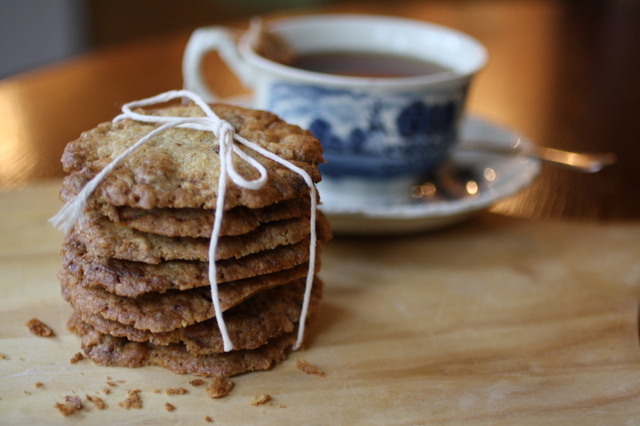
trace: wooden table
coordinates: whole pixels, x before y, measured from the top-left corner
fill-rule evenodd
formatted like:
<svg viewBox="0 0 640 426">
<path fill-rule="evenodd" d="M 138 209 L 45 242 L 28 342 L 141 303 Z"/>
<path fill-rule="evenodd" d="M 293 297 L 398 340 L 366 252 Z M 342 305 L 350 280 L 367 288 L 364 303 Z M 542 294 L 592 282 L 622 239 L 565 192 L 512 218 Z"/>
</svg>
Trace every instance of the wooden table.
<svg viewBox="0 0 640 426">
<path fill-rule="evenodd" d="M 189 33 L 142 41 L 86 56 L 42 70 L 0 81 L 0 184 L 6 191 L 0 193 L 0 354 L 0 424 L 24 424 L 84 422 L 143 424 L 201 424 L 208 415 L 218 424 L 412 424 L 431 423 L 496 424 L 632 424 L 640 421 L 640 346 L 637 333 L 640 296 L 640 200 L 635 183 L 640 175 L 637 113 L 640 96 L 638 43 L 640 23 L 637 3 L 518 1 L 470 2 L 351 2 L 324 7 L 321 11 L 381 13 L 434 21 L 464 30 L 487 44 L 492 60 L 472 87 L 470 111 L 525 133 L 542 145 L 578 150 L 617 152 L 620 162 L 598 174 L 582 175 L 546 166 L 530 189 L 459 226 L 427 234 L 382 238 L 336 238 L 326 248 L 322 274 L 327 286 L 318 324 L 306 351 L 297 352 L 274 370 L 235 377 L 236 387 L 228 397 L 213 401 L 188 383 L 193 377 L 176 375 L 157 368 L 127 369 L 97 367 L 87 360 L 72 365 L 68 360 L 79 351 L 79 340 L 64 328 L 70 310 L 60 296 L 57 275 L 62 236 L 45 221 L 58 209 L 59 157 L 65 143 L 96 124 L 115 116 L 121 103 L 181 87 L 180 58 Z M 97 394 L 110 376 L 116 383 L 109 395 L 101 395 L 109 407 L 101 412 L 91 406 L 74 417 L 64 418 L 52 407 L 66 395 Z M 57 337 L 43 338 L 30 335 L 24 324 L 34 316 L 51 325 Z M 128 389 L 142 389 L 143 409 L 125 410 L 117 406 Z M 305 359 L 325 372 L 325 378 L 297 371 L 295 359 Z M 215 83 L 230 96 L 243 90 L 224 73 Z M 270 393 L 274 404 L 254 407 L 249 402 L 255 393 Z M 185 386 L 190 394 L 175 397 L 151 390 Z M 164 402 L 175 404 L 176 411 L 165 412 Z"/>
</svg>

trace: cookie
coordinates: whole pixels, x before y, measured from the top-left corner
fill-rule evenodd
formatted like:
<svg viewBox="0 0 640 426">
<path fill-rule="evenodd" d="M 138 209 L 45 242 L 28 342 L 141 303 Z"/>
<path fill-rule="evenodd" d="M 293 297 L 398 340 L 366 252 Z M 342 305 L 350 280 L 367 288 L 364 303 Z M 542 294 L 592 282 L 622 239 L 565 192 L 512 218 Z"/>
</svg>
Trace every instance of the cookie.
<svg viewBox="0 0 640 426">
<path fill-rule="evenodd" d="M 112 222 L 144 232 L 171 237 L 209 238 L 211 236 L 215 214 L 213 210 L 196 209 L 192 208 L 178 209 L 145 209 L 123 206 L 119 207 L 104 204 L 99 208 L 100 213 L 108 217 Z M 250 209 L 244 206 L 239 206 L 225 212 L 223 217 L 220 236 L 229 236 L 246 234 L 256 229 L 260 224 L 308 215 L 310 204 L 307 196 L 303 196 L 266 206 L 261 209 Z"/>
<path fill-rule="evenodd" d="M 293 330 L 299 319 L 304 291 L 304 280 L 297 280 L 289 284 L 266 291 L 225 312 L 225 322 L 231 339 L 236 349 L 252 349 L 267 343 L 270 339 Z M 223 342 L 215 319 L 200 322 L 190 326 L 166 332 L 156 333 L 139 329 L 106 319 L 98 314 L 93 314 L 82 311 L 75 311 L 82 320 L 102 333 L 132 341 L 143 342 L 164 346 L 179 343 L 191 354 L 198 355 L 223 352 Z M 316 277 L 308 312 L 308 322 L 314 319 L 322 294 L 322 283 Z"/>
<path fill-rule="evenodd" d="M 62 250 L 64 268 L 83 281 L 102 287 L 110 292 L 121 296 L 134 297 L 151 292 L 162 292 L 170 290 L 186 290 L 210 285 L 208 278 L 208 262 L 200 261 L 168 261 L 155 265 L 90 255 L 73 231 L 66 237 Z M 306 263 L 309 259 L 309 239 L 305 238 L 301 242 L 264 251 L 237 259 L 224 260 L 216 262 L 218 283 L 234 281 L 284 270 Z M 331 237 L 329 225 L 325 217 L 319 212 L 317 223 L 317 260 L 318 262 L 322 247 Z"/>
<path fill-rule="evenodd" d="M 101 182 L 92 196 L 97 202 L 148 209 L 157 208 L 192 208 L 215 209 L 220 173 L 219 142 L 211 132 L 174 128 L 160 134 L 129 156 Z M 211 108 L 220 118 L 229 122 L 238 134 L 306 171 L 315 183 L 321 179 L 317 167 L 323 161 L 321 145 L 311 133 L 296 126 L 285 123 L 274 114 L 215 103 Z M 63 181 L 61 198 L 65 203 L 78 193 L 86 183 L 111 162 L 115 157 L 153 130 L 156 125 L 126 119 L 121 121 L 104 123 L 67 145 L 62 157 L 63 168 L 69 174 Z M 303 178 L 295 172 L 246 148 L 241 148 L 267 169 L 268 183 L 258 190 L 241 188 L 230 180 L 225 197 L 225 210 L 241 205 L 251 208 L 261 208 L 280 201 L 297 197 L 307 186 Z M 146 114 L 187 117 L 200 117 L 205 114 L 194 104 L 186 104 L 146 111 Z M 257 171 L 243 160 L 236 157 L 234 161 L 238 173 L 247 178 L 257 178 Z"/>
<path fill-rule="evenodd" d="M 121 296 L 134 297 L 152 292 L 163 292 L 171 290 L 187 290 L 211 285 L 208 278 L 208 263 L 197 261 L 170 261 L 155 265 L 109 258 L 96 258 L 87 254 L 76 256 L 78 245 L 66 244 L 63 250 L 65 268 L 81 275 L 85 280 L 93 285 L 102 287 L 110 292 Z M 309 258 L 309 240 L 305 239 L 299 243 L 287 246 L 281 246 L 271 250 L 247 256 L 243 258 L 217 262 L 218 283 L 222 283 L 254 277 L 292 268 L 305 263 Z"/>
<path fill-rule="evenodd" d="M 211 294 L 209 286 L 185 291 L 172 290 L 164 293 L 148 293 L 134 298 L 122 297 L 106 291 L 102 288 L 88 285 L 63 269 L 58 275 L 63 288 L 63 295 L 76 311 L 100 315 L 104 318 L 139 329 L 154 332 L 164 332 L 188 326 L 214 317 L 215 313 L 211 303 Z M 309 264 L 304 264 L 292 269 L 223 284 L 218 287 L 218 295 L 222 311 L 232 308 L 260 292 L 306 277 Z"/>
<path fill-rule="evenodd" d="M 168 237 L 142 232 L 115 224 L 103 216 L 92 214 L 77 232 L 78 239 L 83 242 L 91 255 L 99 257 L 107 257 L 153 264 L 171 260 L 195 260 L 206 261 L 209 256 L 210 238 Z M 243 235 L 219 237 L 215 260 L 239 258 L 283 245 L 295 244 L 308 236 L 310 231 L 309 221 L 301 217 L 263 224 L 252 232 Z"/>
<path fill-rule="evenodd" d="M 189 353 L 184 345 L 176 344 L 161 346 L 148 343 L 133 342 L 123 338 L 101 333 L 85 323 L 75 314 L 68 322 L 69 330 L 82 337 L 82 349 L 89 358 L 98 365 L 134 368 L 152 365 L 166 368 L 178 374 L 190 374 L 208 377 L 213 376 L 228 377 L 255 370 L 266 370 L 285 359 L 292 347 L 296 339 L 295 332 L 283 335 L 253 350 L 242 350 L 206 355 L 194 355 Z"/>
<path fill-rule="evenodd" d="M 285 123 L 271 113 L 214 103 L 214 113 L 234 127 L 235 133 L 303 171 L 302 175 L 236 141 L 232 157 L 231 169 L 245 179 L 267 178 L 261 189 L 242 183 L 233 172 L 222 176 L 221 144 L 213 132 L 174 126 L 156 134 L 157 124 L 121 117 L 87 132 L 66 146 L 62 161 L 66 176 L 59 196 L 65 203 L 71 201 L 91 179 L 107 167 L 116 157 L 151 133 L 152 137 L 107 172 L 85 201 L 69 206 L 54 220 L 62 219 L 65 230 L 74 227 L 63 242 L 63 269 L 59 274 L 64 299 L 75 309 L 67 327 L 82 338 L 83 351 L 97 364 L 123 367 L 160 366 L 176 372 L 210 376 L 229 376 L 270 367 L 284 359 L 292 348 L 299 346 L 297 328 L 303 329 L 316 315 L 322 294 L 322 282 L 317 276 L 322 248 L 331 237 L 327 219 L 318 211 L 316 223 L 310 223 L 313 188 L 308 186 L 321 180 L 317 165 L 324 162 L 319 141 L 309 132 Z M 140 110 L 143 114 L 170 117 L 204 117 L 204 111 L 194 104 L 179 104 L 175 100 L 160 108 Z M 223 222 L 216 241 L 215 259 L 208 259 L 215 216 Z M 216 309 L 213 308 L 208 272 L 214 265 L 217 276 Z M 138 104 L 179 96 L 191 97 L 187 92 L 170 92 Z M 226 181 L 225 202 L 218 209 L 219 179 Z M 315 248 L 310 246 L 312 224 L 318 230 Z M 307 280 L 313 278 L 313 288 L 306 289 Z M 306 290 L 312 290 L 310 299 L 305 298 Z M 81 208 L 82 219 L 76 219 Z"/>
</svg>

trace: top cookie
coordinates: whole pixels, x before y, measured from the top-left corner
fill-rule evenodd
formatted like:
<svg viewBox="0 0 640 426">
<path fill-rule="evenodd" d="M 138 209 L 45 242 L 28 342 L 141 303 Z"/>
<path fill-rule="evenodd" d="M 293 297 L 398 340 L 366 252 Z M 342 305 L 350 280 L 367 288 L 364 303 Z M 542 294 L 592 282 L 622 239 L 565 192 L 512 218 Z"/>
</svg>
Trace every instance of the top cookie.
<svg viewBox="0 0 640 426">
<path fill-rule="evenodd" d="M 219 140 L 210 132 L 174 128 L 158 135 L 125 159 L 113 172 L 106 176 L 93 195 L 94 201 L 146 209 L 159 208 L 215 208 L 220 173 Z M 220 118 L 229 122 L 235 129 L 237 134 L 305 170 L 315 183 L 321 179 L 317 167 L 323 161 L 321 145 L 311 133 L 281 120 L 272 113 L 214 103 L 211 108 Z M 80 138 L 68 144 L 62 158 L 63 169 L 70 174 L 65 178 L 60 197 L 66 202 L 79 192 L 84 185 L 122 152 L 154 129 L 156 125 L 126 119 L 119 122 L 108 122 L 82 134 Z M 229 179 L 225 201 L 225 210 L 241 205 L 251 208 L 260 208 L 279 201 L 293 198 L 308 189 L 302 177 L 289 169 L 238 144 L 238 146 L 262 164 L 268 171 L 268 181 L 260 190 L 250 190 L 239 187 Z M 201 117 L 205 114 L 194 104 L 186 104 L 144 111 L 151 115 L 186 117 Z M 259 174 L 253 167 L 234 155 L 234 164 L 239 173 L 247 178 L 256 178 Z"/>
</svg>

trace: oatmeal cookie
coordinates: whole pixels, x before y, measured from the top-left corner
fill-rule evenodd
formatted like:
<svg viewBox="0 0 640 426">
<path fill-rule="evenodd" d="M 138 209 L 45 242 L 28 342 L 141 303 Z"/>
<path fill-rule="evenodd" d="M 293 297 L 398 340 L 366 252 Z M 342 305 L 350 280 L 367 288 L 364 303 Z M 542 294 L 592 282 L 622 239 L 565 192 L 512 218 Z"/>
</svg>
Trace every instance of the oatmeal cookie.
<svg viewBox="0 0 640 426">
<path fill-rule="evenodd" d="M 100 206 L 99 212 L 108 217 L 111 221 L 143 232 L 173 237 L 209 238 L 212 232 L 215 214 L 214 210 L 188 208 L 180 209 L 145 209 L 123 206 L 115 206 L 104 204 Z M 220 236 L 229 236 L 246 234 L 256 229 L 260 224 L 308 215 L 310 208 L 310 203 L 307 195 L 283 201 L 258 209 L 251 209 L 244 206 L 239 206 L 225 212 L 223 217 Z"/>
<path fill-rule="evenodd" d="M 62 250 L 64 268 L 86 283 L 104 288 L 110 292 L 121 296 L 134 297 L 151 292 L 162 292 L 170 290 L 186 290 L 210 285 L 208 278 L 208 262 L 200 261 L 169 261 L 155 265 L 90 255 L 73 231 L 66 238 Z M 237 259 L 222 260 L 217 262 L 217 279 L 219 283 L 234 281 L 284 270 L 306 263 L 309 259 L 309 239 L 305 238 L 301 242 L 264 251 Z M 328 221 L 319 211 L 317 228 L 318 240 L 315 259 L 319 264 L 319 258 L 323 246 L 331 237 Z"/>
<path fill-rule="evenodd" d="M 78 311 L 100 315 L 104 318 L 139 329 L 154 332 L 164 332 L 184 327 L 213 318 L 215 314 L 211 301 L 211 294 L 209 286 L 183 291 L 172 290 L 164 293 L 149 293 L 133 298 L 123 297 L 110 293 L 99 287 L 87 285 L 63 269 L 58 275 L 63 287 L 63 297 Z M 306 277 L 309 264 L 304 264 L 292 269 L 223 284 L 218 287 L 218 292 L 221 308 L 224 311 L 233 307 L 262 291 L 289 283 L 293 280 Z"/>
<path fill-rule="evenodd" d="M 279 162 L 265 157 L 239 142 L 235 146 L 265 168 L 266 182 L 261 189 L 245 189 L 221 174 L 220 142 L 212 132 L 176 127 L 157 134 L 110 171 L 92 192 L 74 229 L 66 235 L 62 249 L 63 269 L 59 274 L 63 296 L 75 311 L 68 323 L 69 330 L 80 336 L 84 353 L 99 365 L 129 367 L 160 366 L 181 374 L 226 377 L 249 371 L 267 369 L 284 359 L 295 344 L 302 313 L 308 274 L 319 272 L 322 247 L 332 237 L 327 219 L 318 211 L 316 224 L 311 223 L 310 181 Z M 232 125 L 238 135 L 307 172 L 314 184 L 320 181 L 318 165 L 324 162 L 321 145 L 310 132 L 284 122 L 272 113 L 213 103 L 212 108 L 218 116 Z M 62 159 L 66 176 L 59 196 L 64 202 L 70 202 L 88 182 L 127 149 L 160 125 L 120 117 L 116 122 L 103 123 L 66 146 Z M 226 330 L 234 349 L 227 352 L 212 302 L 208 276 L 210 239 L 215 217 L 223 219 L 215 256 L 218 290 Z M 201 117 L 205 114 L 197 105 L 171 102 L 162 107 L 141 109 L 144 114 L 177 117 Z M 232 168 L 245 179 L 256 179 L 262 173 L 235 151 L 232 155 Z M 305 325 L 314 321 L 322 294 L 322 281 L 314 275 Z M 219 178 L 226 181 L 225 204 L 217 212 Z M 317 228 L 316 258 L 310 260 L 311 224 Z M 315 261 L 315 271 L 309 271 L 309 265 Z"/>
<path fill-rule="evenodd" d="M 94 256 L 107 257 L 156 264 L 170 260 L 199 260 L 204 261 L 208 260 L 210 238 L 168 237 L 142 232 L 115 224 L 103 216 L 90 214 L 89 218 L 77 232 L 77 236 L 85 245 L 88 252 Z M 219 237 L 215 260 L 239 258 L 283 245 L 297 243 L 309 235 L 310 230 L 309 221 L 301 218 L 296 218 L 263 224 L 255 230 L 244 235 Z"/>
<path fill-rule="evenodd" d="M 272 338 L 292 331 L 299 320 L 304 292 L 304 280 L 296 280 L 290 284 L 266 291 L 225 312 L 224 316 L 229 336 L 236 349 L 250 349 L 259 347 Z M 112 336 L 125 338 L 130 341 L 143 342 L 164 346 L 179 343 L 191 354 L 198 355 L 223 352 L 223 342 L 215 318 L 186 327 L 167 332 L 157 333 L 141 330 L 106 319 L 99 315 L 76 310 L 76 315 L 100 332 Z M 322 293 L 322 282 L 316 278 L 312 292 L 307 319 L 307 324 L 314 320 Z"/>
<path fill-rule="evenodd" d="M 143 209 L 162 208 L 194 208 L 215 209 L 217 197 L 217 184 L 220 175 L 219 142 L 211 132 L 174 128 L 160 134 L 129 156 L 111 173 L 107 175 L 93 194 L 95 200 L 118 206 L 138 207 Z M 241 136 L 305 170 L 315 183 L 321 179 L 317 167 L 323 161 L 321 144 L 310 132 L 284 122 L 272 113 L 213 103 L 212 109 L 221 118 L 229 122 Z M 83 133 L 79 139 L 68 144 L 62 156 L 63 169 L 70 174 L 64 179 L 61 197 L 65 202 L 78 193 L 85 184 L 105 167 L 118 155 L 154 129 L 156 125 L 126 119 L 121 121 L 104 123 L 90 131 Z M 301 176 L 276 162 L 241 146 L 243 150 L 266 168 L 269 182 L 259 190 L 241 189 L 230 180 L 225 197 L 225 210 L 242 205 L 251 208 L 259 208 L 298 196 L 307 186 Z M 194 103 L 147 110 L 147 114 L 169 116 L 192 117 L 205 115 Z M 234 155 L 235 168 L 245 178 L 257 178 L 257 170 Z"/>
<path fill-rule="evenodd" d="M 88 324 L 83 322 L 78 316 L 73 316 L 68 324 L 71 331 L 82 337 L 82 347 L 86 354 L 98 365 L 134 368 L 152 365 L 163 367 L 179 374 L 190 374 L 208 377 L 213 376 L 219 376 L 228 377 L 255 370 L 266 370 L 285 359 L 296 340 L 295 332 L 285 334 L 253 350 L 242 350 L 206 355 L 194 355 L 189 353 L 183 345 L 175 344 L 160 346 L 149 343 L 133 342 L 123 338 L 101 333 Z"/>
</svg>

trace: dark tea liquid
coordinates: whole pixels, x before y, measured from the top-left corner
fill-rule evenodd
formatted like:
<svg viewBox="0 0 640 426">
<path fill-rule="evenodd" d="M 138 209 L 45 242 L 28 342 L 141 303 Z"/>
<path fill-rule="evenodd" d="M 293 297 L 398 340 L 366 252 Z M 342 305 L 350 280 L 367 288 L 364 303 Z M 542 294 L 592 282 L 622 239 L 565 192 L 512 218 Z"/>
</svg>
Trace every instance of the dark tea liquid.
<svg viewBox="0 0 640 426">
<path fill-rule="evenodd" d="M 320 52 L 316 53 L 300 55 L 291 66 L 310 71 L 345 76 L 383 78 L 424 76 L 453 70 L 438 64 L 416 58 L 401 55 L 357 52 Z"/>
</svg>

